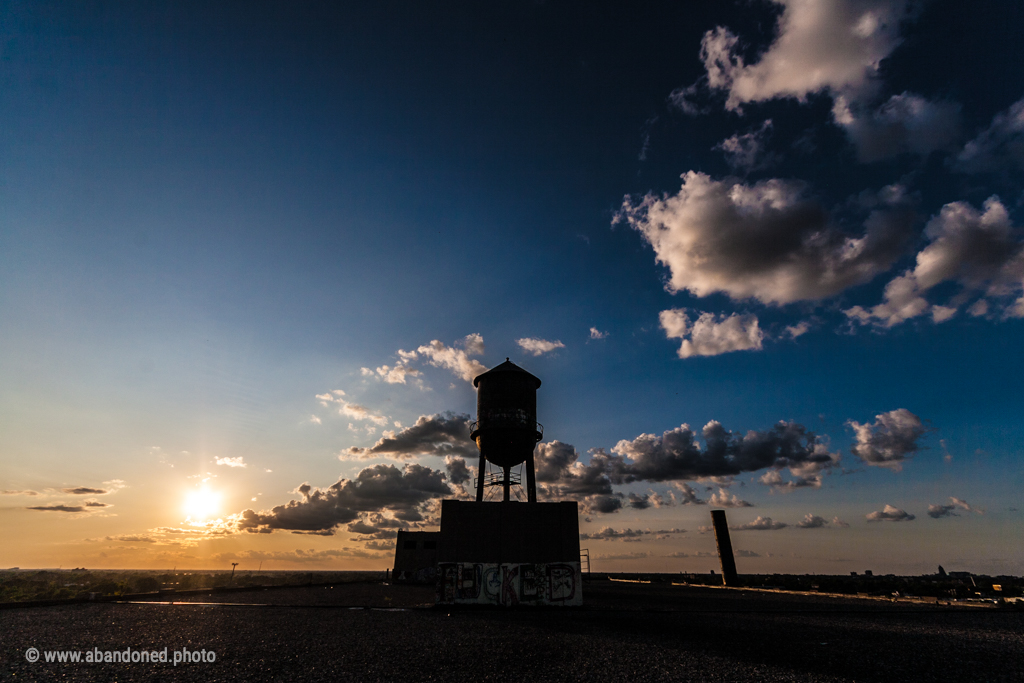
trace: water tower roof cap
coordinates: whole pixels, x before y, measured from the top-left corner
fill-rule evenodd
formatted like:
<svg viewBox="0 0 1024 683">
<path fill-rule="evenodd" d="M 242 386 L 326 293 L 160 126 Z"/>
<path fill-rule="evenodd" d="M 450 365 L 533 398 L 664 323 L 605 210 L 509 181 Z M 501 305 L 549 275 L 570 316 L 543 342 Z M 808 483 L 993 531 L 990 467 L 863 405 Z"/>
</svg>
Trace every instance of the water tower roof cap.
<svg viewBox="0 0 1024 683">
<path fill-rule="evenodd" d="M 510 361 L 507 358 L 506 361 L 475 377 L 473 381 L 473 386 L 478 387 L 480 379 L 486 375 L 505 373 L 519 373 L 531 379 L 535 382 L 537 388 L 541 387 L 541 380 L 525 370 Z"/>
</svg>

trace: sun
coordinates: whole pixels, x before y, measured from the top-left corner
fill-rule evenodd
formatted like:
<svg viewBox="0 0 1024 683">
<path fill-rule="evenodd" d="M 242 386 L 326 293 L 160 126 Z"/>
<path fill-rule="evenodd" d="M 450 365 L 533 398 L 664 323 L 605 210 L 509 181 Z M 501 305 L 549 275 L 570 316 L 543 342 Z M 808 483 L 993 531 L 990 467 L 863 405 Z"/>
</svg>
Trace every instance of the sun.
<svg viewBox="0 0 1024 683">
<path fill-rule="evenodd" d="M 184 510 L 189 517 L 194 520 L 203 520 L 215 516 L 219 510 L 220 500 L 220 494 L 204 487 L 187 494 L 184 506 Z"/>
</svg>

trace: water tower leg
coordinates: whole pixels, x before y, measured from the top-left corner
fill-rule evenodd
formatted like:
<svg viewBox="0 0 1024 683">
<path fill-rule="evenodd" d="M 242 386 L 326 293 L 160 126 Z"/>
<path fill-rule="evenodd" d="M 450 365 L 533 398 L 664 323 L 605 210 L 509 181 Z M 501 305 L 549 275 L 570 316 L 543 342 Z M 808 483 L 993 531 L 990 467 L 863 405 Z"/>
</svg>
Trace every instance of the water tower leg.
<svg viewBox="0 0 1024 683">
<path fill-rule="evenodd" d="M 482 452 L 479 461 L 476 499 L 477 502 L 482 502 L 484 493 L 484 484 L 486 469 L 486 461 Z"/>
<path fill-rule="evenodd" d="M 537 502 L 536 497 L 536 481 L 534 463 L 534 456 L 533 451 L 531 451 L 526 461 L 527 495 L 528 502 L 533 503 Z"/>
<path fill-rule="evenodd" d="M 503 489 L 503 501 L 508 502 L 510 501 L 510 491 L 511 487 L 510 474 L 511 469 L 512 468 L 508 467 L 503 468 L 504 472 Z"/>
</svg>

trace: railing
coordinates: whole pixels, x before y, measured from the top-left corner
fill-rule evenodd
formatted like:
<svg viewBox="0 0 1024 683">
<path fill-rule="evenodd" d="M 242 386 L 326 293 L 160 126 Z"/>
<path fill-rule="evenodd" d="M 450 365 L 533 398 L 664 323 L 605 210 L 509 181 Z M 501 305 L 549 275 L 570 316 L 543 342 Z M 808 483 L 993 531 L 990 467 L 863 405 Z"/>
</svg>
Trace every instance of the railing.
<svg viewBox="0 0 1024 683">
<path fill-rule="evenodd" d="M 472 439 L 482 429 L 489 429 L 493 428 L 502 429 L 521 429 L 525 431 L 533 430 L 536 434 L 536 440 L 539 441 L 543 439 L 544 428 L 542 424 L 533 420 L 526 420 L 513 416 L 497 416 L 484 419 L 471 421 L 469 424 Z"/>
</svg>

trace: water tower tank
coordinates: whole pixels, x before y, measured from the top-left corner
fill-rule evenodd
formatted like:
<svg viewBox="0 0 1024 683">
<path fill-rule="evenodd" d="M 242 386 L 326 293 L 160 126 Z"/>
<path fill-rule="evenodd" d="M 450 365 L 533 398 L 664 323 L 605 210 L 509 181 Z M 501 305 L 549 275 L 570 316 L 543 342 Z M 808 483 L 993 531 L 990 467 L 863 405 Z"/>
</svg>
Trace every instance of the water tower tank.
<svg viewBox="0 0 1024 683">
<path fill-rule="evenodd" d="M 541 380 L 506 359 L 503 363 L 476 377 L 472 382 L 478 390 L 477 401 L 477 419 L 471 426 L 471 435 L 481 452 L 481 466 L 484 460 L 502 468 L 505 473 L 505 488 L 507 493 L 509 478 L 509 468 L 527 462 L 528 498 L 532 503 L 536 500 L 533 466 L 533 452 L 537 442 L 542 439 L 543 429 L 536 419 L 536 393 L 541 384 Z M 481 467 L 478 486 L 478 499 L 482 498 L 483 467 Z"/>
</svg>

